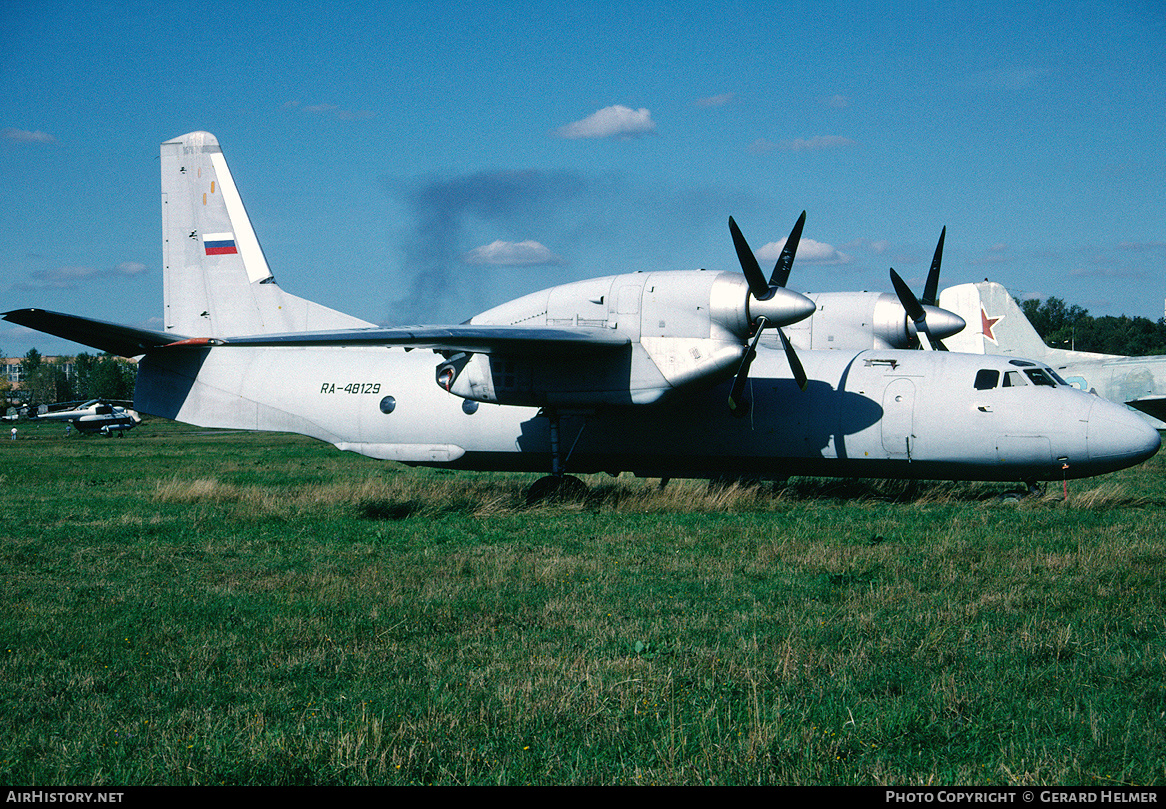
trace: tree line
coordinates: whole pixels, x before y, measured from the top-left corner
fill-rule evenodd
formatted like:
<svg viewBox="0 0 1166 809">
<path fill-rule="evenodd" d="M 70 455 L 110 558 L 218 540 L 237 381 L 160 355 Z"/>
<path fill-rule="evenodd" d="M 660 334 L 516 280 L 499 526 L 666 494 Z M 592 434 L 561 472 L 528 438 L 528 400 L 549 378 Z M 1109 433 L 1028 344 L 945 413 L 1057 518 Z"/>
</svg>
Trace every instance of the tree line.
<svg viewBox="0 0 1166 809">
<path fill-rule="evenodd" d="M 1092 317 L 1083 307 L 1068 304 L 1057 297 L 1018 301 L 1024 313 L 1043 340 L 1050 347 L 1127 356 L 1140 356 L 1166 354 L 1166 317 L 1155 322 L 1145 317 L 1113 316 Z"/>
<path fill-rule="evenodd" d="M 83 353 L 73 357 L 59 357 L 51 361 L 44 358 L 34 347 L 21 360 L 22 377 L 21 388 L 28 394 L 28 403 L 32 405 L 95 399 L 133 401 L 137 369 L 135 364 L 112 354 L 92 355 Z M 72 375 L 66 372 L 66 366 L 70 361 L 73 365 Z"/>
</svg>

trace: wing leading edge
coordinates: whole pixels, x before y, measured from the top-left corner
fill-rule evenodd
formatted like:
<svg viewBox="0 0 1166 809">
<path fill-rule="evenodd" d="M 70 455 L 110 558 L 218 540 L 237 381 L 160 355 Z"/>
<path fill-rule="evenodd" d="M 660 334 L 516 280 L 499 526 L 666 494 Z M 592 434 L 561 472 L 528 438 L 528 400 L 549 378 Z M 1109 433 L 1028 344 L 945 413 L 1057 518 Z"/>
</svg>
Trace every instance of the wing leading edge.
<svg viewBox="0 0 1166 809">
<path fill-rule="evenodd" d="M 631 344 L 627 336 L 599 329 L 539 328 L 508 326 L 463 326 L 341 330 L 240 336 L 224 338 L 193 338 L 152 331 L 39 309 L 23 309 L 4 313 L 5 320 L 111 353 L 128 357 L 138 356 L 157 349 L 182 346 L 315 347 L 376 346 L 431 349 L 446 352 L 525 354 L 533 356 L 576 356 L 616 350 Z"/>
</svg>

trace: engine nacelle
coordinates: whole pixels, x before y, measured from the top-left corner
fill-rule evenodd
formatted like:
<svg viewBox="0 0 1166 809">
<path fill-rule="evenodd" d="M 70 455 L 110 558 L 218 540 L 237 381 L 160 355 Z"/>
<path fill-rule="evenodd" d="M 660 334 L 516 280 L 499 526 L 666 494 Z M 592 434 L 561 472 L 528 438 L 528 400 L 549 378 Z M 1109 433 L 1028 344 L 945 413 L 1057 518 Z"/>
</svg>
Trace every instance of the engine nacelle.
<svg viewBox="0 0 1166 809">
<path fill-rule="evenodd" d="M 741 274 L 701 271 L 626 274 L 563 285 L 516 299 L 470 319 L 472 325 L 511 325 L 610 329 L 628 337 L 631 345 L 623 352 L 599 352 L 582 357 L 483 354 L 459 355 L 438 366 L 436 383 L 453 394 L 478 401 L 530 406 L 581 407 L 652 403 L 685 388 L 716 385 L 736 373 L 757 319 L 764 316 L 770 325 L 780 326 L 809 315 L 814 303 L 795 292 L 776 288 L 762 300 L 752 296 Z"/>
<path fill-rule="evenodd" d="M 872 292 L 841 292 L 837 293 L 816 293 L 808 296 L 818 307 L 813 316 L 787 327 L 786 334 L 795 347 L 806 350 L 863 350 L 873 348 L 910 348 L 916 344 L 917 330 L 895 294 Z M 943 339 L 959 332 L 966 325 L 962 318 L 946 309 L 924 305 L 928 325 L 934 339 Z"/>
</svg>

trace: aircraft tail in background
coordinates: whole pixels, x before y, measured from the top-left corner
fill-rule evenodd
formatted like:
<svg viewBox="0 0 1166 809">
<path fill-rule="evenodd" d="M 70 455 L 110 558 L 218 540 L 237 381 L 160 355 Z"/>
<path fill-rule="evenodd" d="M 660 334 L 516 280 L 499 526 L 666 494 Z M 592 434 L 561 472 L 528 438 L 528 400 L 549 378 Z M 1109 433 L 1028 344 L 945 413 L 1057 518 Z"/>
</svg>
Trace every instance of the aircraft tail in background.
<svg viewBox="0 0 1166 809">
<path fill-rule="evenodd" d="M 967 353 L 1005 355 L 1053 363 L 1108 357 L 1106 355 L 1073 351 L 1049 347 L 1041 338 L 1016 301 L 1003 285 L 993 282 L 986 281 L 949 287 L 940 294 L 940 306 L 962 316 L 968 327 L 944 341 L 950 350 Z"/>
<path fill-rule="evenodd" d="M 216 137 L 206 132 L 193 132 L 161 144 L 162 218 L 164 285 L 164 316 L 166 333 L 187 338 L 217 337 L 360 328 L 376 325 L 283 292 L 275 282 Z"/>
</svg>

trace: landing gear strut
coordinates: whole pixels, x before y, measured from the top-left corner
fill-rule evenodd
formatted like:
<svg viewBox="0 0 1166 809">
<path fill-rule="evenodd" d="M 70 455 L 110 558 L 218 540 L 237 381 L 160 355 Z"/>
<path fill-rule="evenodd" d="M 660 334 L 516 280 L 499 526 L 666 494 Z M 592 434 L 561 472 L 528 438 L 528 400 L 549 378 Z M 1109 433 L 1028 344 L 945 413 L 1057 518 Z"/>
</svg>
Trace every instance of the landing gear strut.
<svg viewBox="0 0 1166 809">
<path fill-rule="evenodd" d="M 545 409 L 539 412 L 548 419 L 551 454 L 551 474 L 538 479 L 527 491 L 527 505 L 549 500 L 578 500 L 587 494 L 587 486 L 579 478 L 565 474 L 566 457 L 562 449 L 559 414 L 556 410 Z"/>
</svg>

